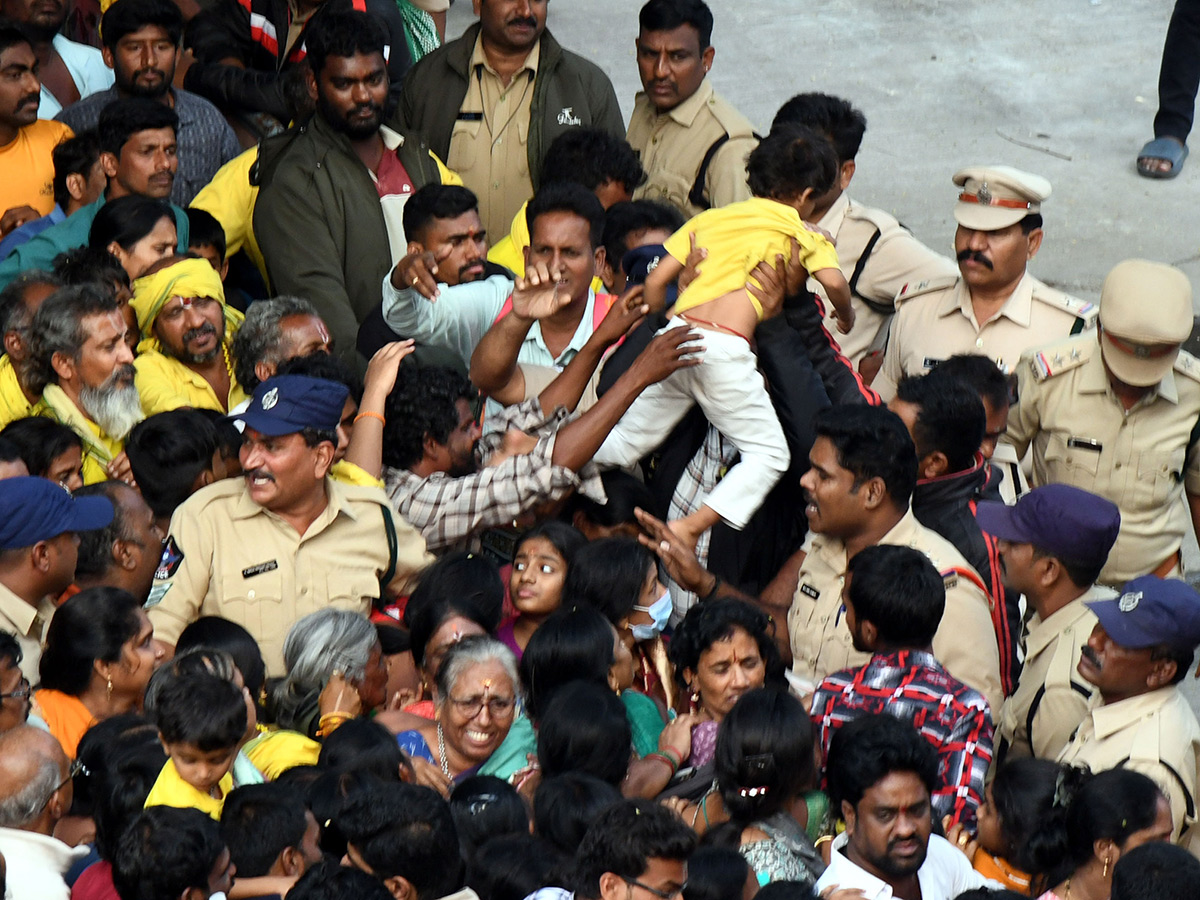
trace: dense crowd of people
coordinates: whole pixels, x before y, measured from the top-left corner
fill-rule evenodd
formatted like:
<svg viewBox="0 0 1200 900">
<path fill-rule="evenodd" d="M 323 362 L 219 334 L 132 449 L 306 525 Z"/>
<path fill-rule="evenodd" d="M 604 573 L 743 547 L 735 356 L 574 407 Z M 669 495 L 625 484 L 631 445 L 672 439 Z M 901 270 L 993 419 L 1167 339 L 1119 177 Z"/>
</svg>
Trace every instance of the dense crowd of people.
<svg viewBox="0 0 1200 900">
<path fill-rule="evenodd" d="M 1007 165 L 967 165 L 954 174 L 954 260 L 930 249 L 888 213 L 850 196 L 867 118 L 848 99 L 808 92 L 785 101 L 764 136 L 711 86 L 713 14 L 702 0 L 647 0 L 639 15 L 635 57 L 643 88 L 626 123 L 607 74 L 551 36 L 547 0 L 473 0 L 478 23 L 448 39 L 441 0 L 0 0 L 0 877 L 10 900 L 351 900 L 1006 900 L 1183 900 L 1200 884 L 1200 724 L 1181 689 L 1200 644 L 1200 596 L 1183 578 L 1183 541 L 1200 523 L 1200 361 L 1181 349 L 1193 327 L 1192 286 L 1176 267 L 1135 258 L 1114 265 L 1095 304 L 1048 287 L 1029 271 L 1046 235 L 1050 182 Z M 1175 175 L 1187 152 L 1176 127 L 1143 148 L 1144 175 Z"/>
</svg>

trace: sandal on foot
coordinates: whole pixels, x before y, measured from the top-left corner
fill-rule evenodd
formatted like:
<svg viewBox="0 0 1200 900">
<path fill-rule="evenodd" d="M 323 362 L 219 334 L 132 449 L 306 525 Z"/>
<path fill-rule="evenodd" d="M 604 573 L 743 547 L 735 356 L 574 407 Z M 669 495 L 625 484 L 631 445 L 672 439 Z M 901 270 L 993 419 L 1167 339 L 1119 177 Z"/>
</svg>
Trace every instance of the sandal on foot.
<svg viewBox="0 0 1200 900">
<path fill-rule="evenodd" d="M 1171 179 L 1179 174 L 1188 155 L 1188 148 L 1177 139 L 1169 137 L 1159 137 L 1146 143 L 1139 153 L 1137 160 L 1137 171 L 1141 176 L 1157 179 Z M 1146 161 L 1161 160 L 1171 163 L 1170 169 L 1162 171 L 1146 165 Z"/>
</svg>

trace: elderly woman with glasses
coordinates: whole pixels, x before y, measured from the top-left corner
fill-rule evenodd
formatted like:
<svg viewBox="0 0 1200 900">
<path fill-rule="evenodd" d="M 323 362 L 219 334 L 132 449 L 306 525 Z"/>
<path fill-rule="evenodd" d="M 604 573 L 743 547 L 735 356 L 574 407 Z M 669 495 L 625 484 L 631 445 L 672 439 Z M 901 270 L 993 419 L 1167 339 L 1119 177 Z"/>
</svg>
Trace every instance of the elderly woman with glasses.
<svg viewBox="0 0 1200 900">
<path fill-rule="evenodd" d="M 520 698 L 520 684 L 515 659 L 511 651 L 499 641 L 486 635 L 466 637 L 450 648 L 438 671 L 434 687 L 435 718 L 396 736 L 401 748 L 415 761 L 424 760 L 439 768 L 442 777 L 431 784 L 447 793 L 451 784 L 477 774 L 504 742 L 518 714 L 517 705 Z"/>
</svg>

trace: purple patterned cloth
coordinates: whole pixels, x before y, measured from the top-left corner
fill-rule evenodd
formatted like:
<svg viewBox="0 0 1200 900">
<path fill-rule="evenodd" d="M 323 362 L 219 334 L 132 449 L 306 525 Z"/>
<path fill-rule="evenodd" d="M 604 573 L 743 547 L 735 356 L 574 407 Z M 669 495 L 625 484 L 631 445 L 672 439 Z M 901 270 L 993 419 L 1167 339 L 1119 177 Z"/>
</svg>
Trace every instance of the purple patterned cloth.
<svg viewBox="0 0 1200 900">
<path fill-rule="evenodd" d="M 692 729 L 692 737 L 691 754 L 687 765 L 697 768 L 711 761 L 714 756 L 719 724 L 710 720 L 701 722 Z"/>
</svg>

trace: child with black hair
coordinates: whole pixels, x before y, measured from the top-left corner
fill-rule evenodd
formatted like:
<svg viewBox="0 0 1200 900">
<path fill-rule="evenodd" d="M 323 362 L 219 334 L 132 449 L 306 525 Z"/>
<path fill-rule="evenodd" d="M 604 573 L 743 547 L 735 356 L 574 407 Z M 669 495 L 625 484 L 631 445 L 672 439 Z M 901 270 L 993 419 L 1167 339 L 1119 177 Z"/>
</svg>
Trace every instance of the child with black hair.
<svg viewBox="0 0 1200 900">
<path fill-rule="evenodd" d="M 632 296 L 627 302 L 646 303 L 654 313 L 663 310 L 668 286 L 680 275 L 693 245 L 707 251 L 702 269 L 679 294 L 666 327 L 698 327 L 704 331 L 702 364 L 683 368 L 642 392 L 594 456 L 598 466 L 627 466 L 657 447 L 696 402 L 710 422 L 737 447 L 741 457 L 696 510 L 671 524 L 680 539 L 693 549 L 702 533 L 722 519 L 737 530 L 744 527 L 790 464 L 790 452 L 758 368 L 750 337 L 763 316 L 761 287 L 749 281 L 758 264 L 775 265 L 778 256 L 789 259 L 798 245 L 799 262 L 824 288 L 835 308 L 839 329 L 846 334 L 854 324 L 850 290 L 830 240 L 803 224 L 817 200 L 833 186 L 839 164 L 829 139 L 803 126 L 787 125 L 769 134 L 748 157 L 747 172 L 753 198 L 699 214 L 665 242 L 666 254 L 646 279 L 643 296 Z"/>
<path fill-rule="evenodd" d="M 160 740 L 168 758 L 146 800 L 146 808 L 157 805 L 196 809 L 219 820 L 225 798 L 233 788 L 231 770 L 247 728 L 247 710 L 245 695 L 229 681 L 214 674 L 203 672 L 168 678 L 157 693 L 154 714 Z"/>
</svg>

